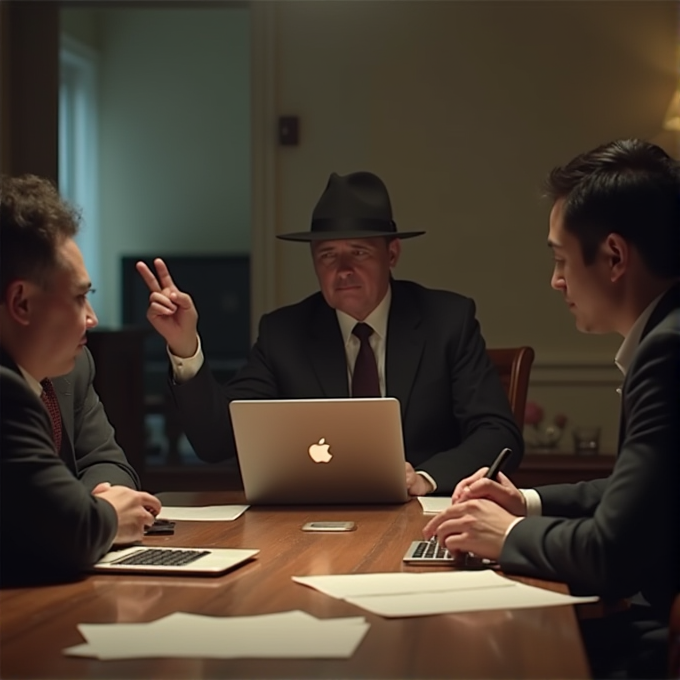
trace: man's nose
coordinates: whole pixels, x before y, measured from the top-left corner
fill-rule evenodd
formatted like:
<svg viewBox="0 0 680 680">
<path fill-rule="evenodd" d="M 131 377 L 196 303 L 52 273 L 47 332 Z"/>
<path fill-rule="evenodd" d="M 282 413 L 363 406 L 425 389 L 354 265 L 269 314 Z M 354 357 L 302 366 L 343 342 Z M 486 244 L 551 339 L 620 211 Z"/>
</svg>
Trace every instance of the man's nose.
<svg viewBox="0 0 680 680">
<path fill-rule="evenodd" d="M 88 302 L 88 307 L 86 320 L 86 324 L 88 328 L 95 328 L 98 324 L 98 319 L 93 309 Z"/>
<path fill-rule="evenodd" d="M 556 290 L 564 290 L 565 286 L 564 278 L 555 272 L 553 272 L 550 283 L 551 287 Z"/>
</svg>

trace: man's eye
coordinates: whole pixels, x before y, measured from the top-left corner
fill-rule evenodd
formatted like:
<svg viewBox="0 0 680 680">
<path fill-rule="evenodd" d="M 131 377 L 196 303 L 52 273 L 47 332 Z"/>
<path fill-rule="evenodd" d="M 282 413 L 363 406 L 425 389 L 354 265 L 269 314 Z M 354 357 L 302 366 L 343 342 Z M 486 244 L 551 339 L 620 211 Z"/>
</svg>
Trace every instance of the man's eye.
<svg viewBox="0 0 680 680">
<path fill-rule="evenodd" d="M 77 300 L 82 304 L 84 304 L 88 297 L 88 295 L 90 295 L 96 292 L 96 289 L 90 289 L 87 291 L 77 296 Z"/>
</svg>

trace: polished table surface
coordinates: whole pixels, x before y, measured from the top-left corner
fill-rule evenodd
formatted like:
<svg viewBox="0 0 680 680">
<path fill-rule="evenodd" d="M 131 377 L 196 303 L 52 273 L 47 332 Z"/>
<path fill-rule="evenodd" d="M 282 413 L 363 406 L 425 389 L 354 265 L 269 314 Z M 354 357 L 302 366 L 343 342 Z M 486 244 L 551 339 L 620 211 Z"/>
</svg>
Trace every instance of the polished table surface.
<svg viewBox="0 0 680 680">
<path fill-rule="evenodd" d="M 144 542 L 150 545 L 260 548 L 258 558 L 220 577 L 168 577 L 121 575 L 92 575 L 76 583 L 34 588 L 7 589 L 0 591 L 0 678 L 11 678 L 427 678 L 585 678 L 589 673 L 573 607 L 568 606 L 386 619 L 291 581 L 293 575 L 434 570 L 430 567 L 413 568 L 402 564 L 401 558 L 411 541 L 420 538 L 425 519 L 416 500 L 403 506 L 255 507 L 233 522 L 178 522 L 174 536 L 149 537 Z M 164 659 L 102 661 L 63 656 L 62 649 L 83 642 L 75 626 L 80 623 L 145 622 L 179 611 L 218 616 L 259 614 L 300 609 L 320 618 L 364 616 L 372 626 L 351 659 L 270 660 Z M 160 494 L 165 505 L 204 505 L 243 502 L 239 492 Z M 302 523 L 315 520 L 354 520 L 357 531 L 337 534 L 301 532 Z M 562 585 L 523 579 L 527 583 L 566 592 Z"/>
</svg>

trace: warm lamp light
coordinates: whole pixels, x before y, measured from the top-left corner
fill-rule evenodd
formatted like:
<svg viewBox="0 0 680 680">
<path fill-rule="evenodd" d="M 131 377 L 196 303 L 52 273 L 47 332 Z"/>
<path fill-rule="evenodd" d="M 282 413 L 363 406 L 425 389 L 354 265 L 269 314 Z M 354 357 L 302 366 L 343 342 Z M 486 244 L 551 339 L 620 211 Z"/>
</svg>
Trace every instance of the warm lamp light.
<svg viewBox="0 0 680 680">
<path fill-rule="evenodd" d="M 671 131 L 676 131 L 680 132 L 680 79 L 678 85 L 672 99 L 663 122 L 663 129 Z"/>
<path fill-rule="evenodd" d="M 680 35 L 677 50 L 677 74 L 678 78 L 676 83 L 676 87 L 664 119 L 663 128 L 670 131 L 680 131 Z"/>
</svg>

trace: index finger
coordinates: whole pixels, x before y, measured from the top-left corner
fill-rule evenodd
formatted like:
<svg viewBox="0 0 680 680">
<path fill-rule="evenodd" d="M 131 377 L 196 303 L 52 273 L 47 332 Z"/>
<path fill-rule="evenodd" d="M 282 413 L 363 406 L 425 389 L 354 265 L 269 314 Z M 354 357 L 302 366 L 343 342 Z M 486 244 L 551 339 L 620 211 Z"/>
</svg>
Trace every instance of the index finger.
<svg viewBox="0 0 680 680">
<path fill-rule="evenodd" d="M 146 492 L 138 492 L 140 495 L 140 499 L 145 509 L 155 516 L 159 514 L 162 508 L 161 503 L 158 498 Z"/>
<path fill-rule="evenodd" d="M 169 288 L 176 288 L 168 269 L 164 261 L 160 258 L 154 259 L 154 264 L 156 271 L 162 289 Z"/>
<path fill-rule="evenodd" d="M 488 467 L 482 467 L 468 477 L 460 481 L 456 486 L 452 495 L 452 501 L 456 501 L 463 495 L 463 491 L 468 487 L 478 480 L 483 478 L 488 470 Z"/>
<path fill-rule="evenodd" d="M 436 533 L 439 526 L 444 522 L 450 519 L 458 517 L 462 514 L 464 509 L 459 506 L 451 505 L 439 513 L 427 523 L 423 529 L 424 538 L 430 539 Z"/>
</svg>

